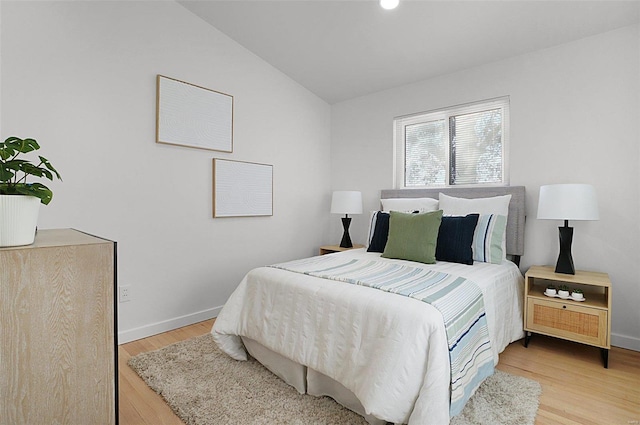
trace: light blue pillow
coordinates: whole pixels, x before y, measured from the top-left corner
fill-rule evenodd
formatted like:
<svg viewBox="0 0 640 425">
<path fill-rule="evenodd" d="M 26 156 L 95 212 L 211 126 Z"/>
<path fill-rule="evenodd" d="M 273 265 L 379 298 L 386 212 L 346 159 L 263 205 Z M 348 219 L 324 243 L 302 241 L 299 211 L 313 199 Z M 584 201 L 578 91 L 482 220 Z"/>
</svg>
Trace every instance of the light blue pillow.
<svg viewBox="0 0 640 425">
<path fill-rule="evenodd" d="M 481 262 L 486 262 L 494 264 L 501 264 L 506 255 L 503 252 L 503 242 L 506 232 L 507 217 L 503 215 L 493 214 L 487 215 L 480 215 L 477 223 L 472 246 L 473 250 L 473 260 Z"/>
</svg>

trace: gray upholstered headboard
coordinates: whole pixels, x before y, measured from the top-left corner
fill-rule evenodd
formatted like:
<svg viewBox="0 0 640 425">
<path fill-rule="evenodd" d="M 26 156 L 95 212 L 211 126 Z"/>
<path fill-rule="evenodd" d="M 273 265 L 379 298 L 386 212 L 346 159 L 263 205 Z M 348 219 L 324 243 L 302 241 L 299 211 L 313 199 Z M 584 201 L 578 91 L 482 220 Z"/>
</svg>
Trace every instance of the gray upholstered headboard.
<svg viewBox="0 0 640 425">
<path fill-rule="evenodd" d="M 511 194 L 512 196 L 509 207 L 506 234 L 506 249 L 508 255 L 521 256 L 524 254 L 525 199 L 525 186 L 508 186 L 506 187 L 451 188 L 429 189 L 413 189 L 381 190 L 381 199 L 396 198 L 414 198 L 427 197 L 437 199 L 440 192 L 451 196 L 463 198 L 471 198 L 490 197 Z"/>
</svg>

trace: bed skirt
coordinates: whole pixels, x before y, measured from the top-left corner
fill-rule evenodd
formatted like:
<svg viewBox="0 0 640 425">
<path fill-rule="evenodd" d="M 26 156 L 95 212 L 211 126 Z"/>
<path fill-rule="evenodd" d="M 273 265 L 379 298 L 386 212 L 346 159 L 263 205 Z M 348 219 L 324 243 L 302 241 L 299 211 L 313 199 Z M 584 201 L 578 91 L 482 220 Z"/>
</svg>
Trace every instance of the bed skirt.
<svg viewBox="0 0 640 425">
<path fill-rule="evenodd" d="M 361 415 L 371 425 L 386 425 L 387 422 L 366 413 L 364 407 L 355 395 L 343 385 L 323 374 L 289 359 L 269 349 L 252 339 L 245 337 L 241 337 L 244 345 L 249 354 L 273 373 L 302 394 L 306 393 L 315 397 L 329 396 L 344 407 Z"/>
</svg>

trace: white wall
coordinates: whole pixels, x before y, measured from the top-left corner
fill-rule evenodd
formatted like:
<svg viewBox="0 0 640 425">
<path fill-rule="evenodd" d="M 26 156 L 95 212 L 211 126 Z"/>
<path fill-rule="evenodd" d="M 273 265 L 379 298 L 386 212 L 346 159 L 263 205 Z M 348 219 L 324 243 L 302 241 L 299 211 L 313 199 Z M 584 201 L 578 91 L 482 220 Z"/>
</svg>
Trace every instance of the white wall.
<svg viewBox="0 0 640 425">
<path fill-rule="evenodd" d="M 570 222 L 574 229 L 573 256 L 577 269 L 606 271 L 613 281 L 613 313 L 612 318 L 613 344 L 640 350 L 640 223 L 640 160 L 640 102 L 639 27 L 633 26 L 552 48 L 332 105 L 332 184 L 334 188 L 346 187 L 363 191 L 365 211 L 378 209 L 379 189 L 393 188 L 393 117 L 506 95 L 511 97 L 511 185 L 525 185 L 527 193 L 526 249 L 520 266 L 524 271 L 532 264 L 555 264 L 558 251 L 557 227 L 561 222 L 536 220 L 537 200 L 540 185 L 556 183 L 589 183 L 595 185 L 598 191 L 601 220 L 593 222 Z M 351 232 L 354 243 L 365 240 L 367 220 L 365 215 L 353 219 Z"/>
<path fill-rule="evenodd" d="M 319 244 L 340 241 L 341 229 L 339 217 L 327 214 L 331 189 L 363 190 L 366 211 L 378 208 L 379 189 L 392 188 L 392 119 L 396 116 L 505 95 L 511 96 L 511 184 L 527 186 L 528 218 L 523 270 L 533 264 L 554 264 L 557 254 L 557 222 L 535 220 L 539 185 L 551 183 L 580 182 L 595 184 L 600 197 L 601 221 L 571 223 L 575 228 L 573 254 L 577 268 L 608 271 L 614 283 L 613 320 L 614 344 L 640 350 L 640 256 L 638 252 L 640 237 L 640 144 L 639 27 L 630 27 L 549 49 L 337 104 L 331 107 L 174 2 L 0 2 L 0 136 L 34 137 L 43 144 L 42 152 L 63 174 L 64 182 L 52 183 L 55 201 L 41 209 L 40 228 L 72 227 L 119 241 L 119 285 L 131 285 L 133 301 L 119 305 L 121 342 L 214 316 L 245 273 L 254 266 L 315 254 Z M 235 95 L 234 153 L 230 154 L 155 144 L 155 75 L 162 74 Z M 211 159 L 215 157 L 274 164 L 274 217 L 211 219 Z M 353 218 L 351 233 L 355 243 L 364 242 L 366 214 Z"/>
<path fill-rule="evenodd" d="M 3 2 L 1 23 L 1 136 L 33 137 L 42 144 L 41 154 L 50 159 L 65 181 L 53 183 L 54 201 L 41 209 L 39 228 L 71 227 L 118 241 L 119 285 L 130 285 L 133 300 L 119 305 L 121 343 L 214 316 L 247 271 L 256 266 L 312 255 L 325 240 L 330 194 L 330 106 L 175 2 Z M 234 150 L 232 154 L 155 144 L 156 73 L 234 95 Z M 212 219 L 212 161 L 214 157 L 274 164 L 274 217 Z"/>
<path fill-rule="evenodd" d="M 1 63 L 2 65 L 2 33 L 1 29 L 2 17 L 2 1 L 0 0 L 0 82 L 2 81 L 2 68 Z M 2 109 L 2 84 L 0 83 L 0 130 L 2 129 L 1 125 Z M 0 137 L 2 137 L 2 133 L 0 133 Z M 3 142 L 5 138 L 2 138 Z"/>
</svg>

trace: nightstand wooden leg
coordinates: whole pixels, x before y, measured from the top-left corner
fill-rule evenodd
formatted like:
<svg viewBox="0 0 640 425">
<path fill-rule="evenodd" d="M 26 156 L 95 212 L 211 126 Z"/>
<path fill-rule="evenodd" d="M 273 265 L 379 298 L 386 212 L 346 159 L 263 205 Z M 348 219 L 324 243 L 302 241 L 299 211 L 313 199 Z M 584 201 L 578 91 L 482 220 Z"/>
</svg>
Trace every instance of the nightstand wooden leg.
<svg viewBox="0 0 640 425">
<path fill-rule="evenodd" d="M 527 348 L 532 335 L 532 333 L 527 331 L 526 333 L 525 331 L 524 347 Z"/>
<path fill-rule="evenodd" d="M 604 366 L 604 368 L 608 368 L 608 362 L 609 350 L 607 349 L 601 348 L 601 353 Z"/>
</svg>

